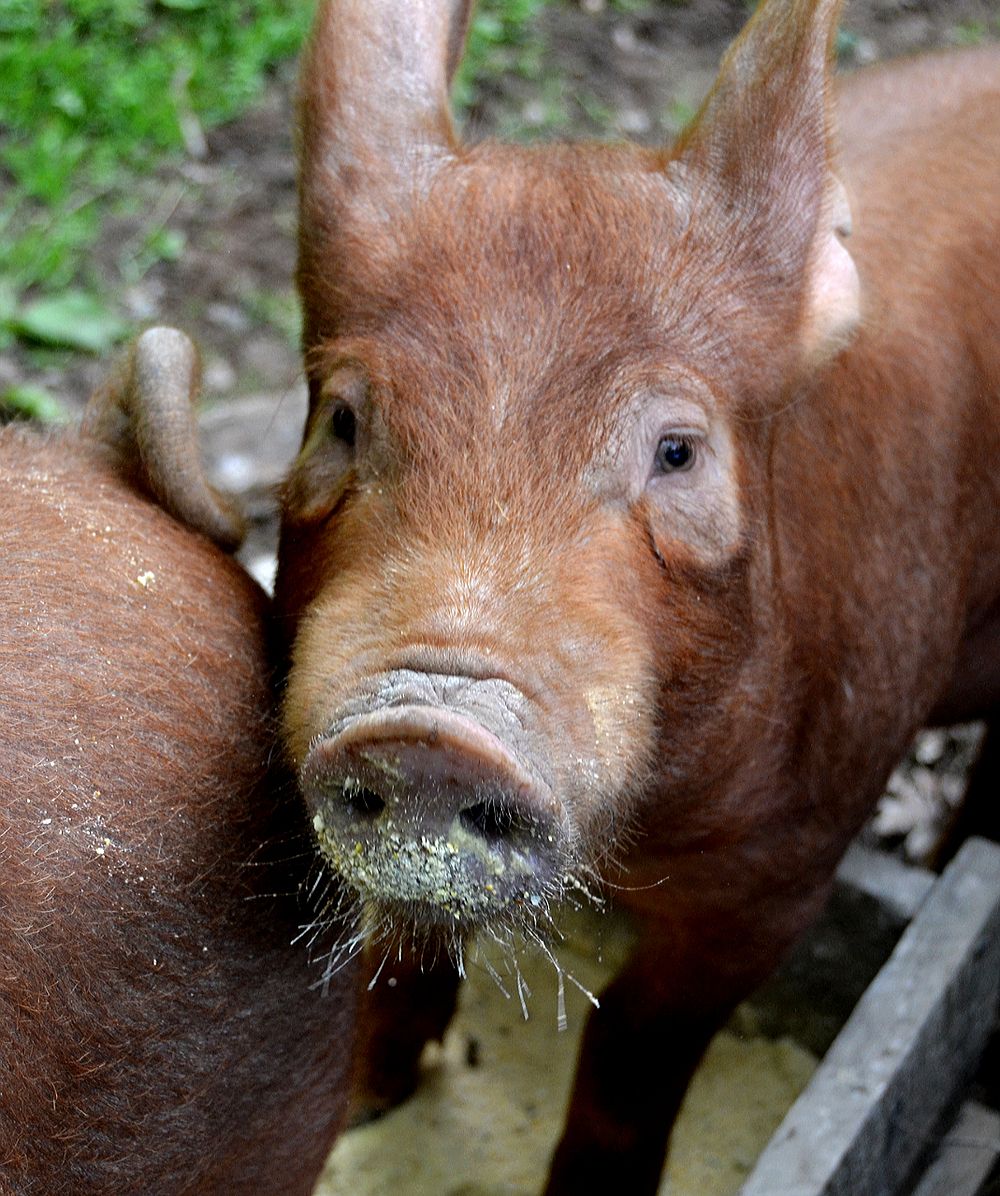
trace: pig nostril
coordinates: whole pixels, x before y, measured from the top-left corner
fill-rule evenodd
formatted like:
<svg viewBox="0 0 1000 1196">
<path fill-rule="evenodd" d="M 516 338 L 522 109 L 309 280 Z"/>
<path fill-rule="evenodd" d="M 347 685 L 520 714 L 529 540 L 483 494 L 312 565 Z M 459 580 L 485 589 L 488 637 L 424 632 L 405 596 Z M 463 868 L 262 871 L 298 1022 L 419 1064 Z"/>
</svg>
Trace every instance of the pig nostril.
<svg viewBox="0 0 1000 1196">
<path fill-rule="evenodd" d="M 377 816 L 385 807 L 385 803 L 381 796 L 373 790 L 364 786 L 350 786 L 344 788 L 344 797 L 348 806 L 358 814 L 370 818 Z"/>
<path fill-rule="evenodd" d="M 502 803 L 483 801 L 467 808 L 460 813 L 460 821 L 465 828 L 490 841 L 504 840 L 531 829 L 533 825 L 531 821 L 513 807 Z"/>
</svg>

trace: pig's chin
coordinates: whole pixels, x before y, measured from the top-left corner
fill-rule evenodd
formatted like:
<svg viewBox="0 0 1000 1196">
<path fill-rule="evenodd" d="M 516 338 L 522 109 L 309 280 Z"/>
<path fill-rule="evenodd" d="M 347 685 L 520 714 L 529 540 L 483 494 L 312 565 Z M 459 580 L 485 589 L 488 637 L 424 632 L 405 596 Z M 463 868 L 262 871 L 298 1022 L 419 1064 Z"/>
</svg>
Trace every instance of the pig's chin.
<svg viewBox="0 0 1000 1196">
<path fill-rule="evenodd" d="M 367 910 L 423 928 L 469 929 L 499 922 L 537 924 L 564 889 L 571 872 L 570 836 L 563 811 L 522 753 L 494 728 L 501 717 L 484 719 L 454 705 L 406 699 L 397 705 L 373 705 L 334 720 L 329 733 L 314 740 L 300 770 L 300 788 L 311 812 L 317 843 L 326 863 L 358 894 Z"/>
</svg>

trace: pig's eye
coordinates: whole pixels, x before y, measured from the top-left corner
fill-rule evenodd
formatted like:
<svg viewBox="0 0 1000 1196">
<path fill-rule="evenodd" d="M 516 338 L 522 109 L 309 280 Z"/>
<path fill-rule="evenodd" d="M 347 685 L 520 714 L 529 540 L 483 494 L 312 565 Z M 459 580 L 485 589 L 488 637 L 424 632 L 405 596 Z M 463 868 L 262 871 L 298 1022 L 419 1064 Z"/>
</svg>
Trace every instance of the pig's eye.
<svg viewBox="0 0 1000 1196">
<path fill-rule="evenodd" d="M 693 466 L 696 456 L 696 448 L 692 437 L 672 433 L 662 437 L 657 446 L 653 468 L 654 474 L 668 474 L 686 471 Z"/>
<path fill-rule="evenodd" d="M 333 408 L 330 421 L 330 430 L 333 437 L 339 440 L 349 447 L 353 447 L 355 443 L 357 427 L 355 413 L 347 403 L 339 402 Z"/>
</svg>

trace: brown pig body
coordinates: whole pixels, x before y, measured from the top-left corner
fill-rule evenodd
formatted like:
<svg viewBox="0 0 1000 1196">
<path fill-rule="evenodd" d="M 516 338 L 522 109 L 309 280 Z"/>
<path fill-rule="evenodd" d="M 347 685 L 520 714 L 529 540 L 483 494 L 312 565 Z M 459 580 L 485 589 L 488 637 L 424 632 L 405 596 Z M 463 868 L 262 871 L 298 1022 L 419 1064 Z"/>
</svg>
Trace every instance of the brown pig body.
<svg viewBox="0 0 1000 1196">
<path fill-rule="evenodd" d="M 273 729 L 262 594 L 232 561 L 132 490 L 104 446 L 68 435 L 48 440 L 12 427 L 0 429 L 0 926 L 0 1192 L 21 1196 L 92 1193 L 309 1193 L 343 1114 L 354 1004 L 349 969 L 333 980 L 324 1000 L 303 944 L 291 945 L 306 912 L 299 904 L 306 828 L 297 798 L 270 763 Z"/>
<path fill-rule="evenodd" d="M 300 276 L 312 403 L 303 448 L 287 482 L 277 598 L 290 658 L 283 733 L 326 858 L 361 896 L 366 926 L 423 945 L 443 935 L 457 960 L 466 930 L 543 937 L 559 897 L 606 879 L 641 921 L 637 951 L 591 1018 L 549 1192 L 655 1191 L 671 1119 L 706 1042 L 736 1001 L 765 976 L 822 905 L 836 864 L 916 728 L 927 721 L 989 715 L 1000 697 L 1000 61 L 993 48 L 881 68 L 834 85 L 828 71 L 837 5 L 826 0 L 766 0 L 737 43 L 695 123 L 669 151 L 622 146 L 461 146 L 452 133 L 446 95 L 468 14 L 466 4 L 408 3 L 333 0 L 322 6 L 303 75 Z M 445 1021 L 449 999 L 415 969 L 409 983 L 374 995 L 392 1025 L 372 1086 L 390 1099 L 406 1090 L 429 1017 L 414 1017 L 425 986 Z"/>
</svg>

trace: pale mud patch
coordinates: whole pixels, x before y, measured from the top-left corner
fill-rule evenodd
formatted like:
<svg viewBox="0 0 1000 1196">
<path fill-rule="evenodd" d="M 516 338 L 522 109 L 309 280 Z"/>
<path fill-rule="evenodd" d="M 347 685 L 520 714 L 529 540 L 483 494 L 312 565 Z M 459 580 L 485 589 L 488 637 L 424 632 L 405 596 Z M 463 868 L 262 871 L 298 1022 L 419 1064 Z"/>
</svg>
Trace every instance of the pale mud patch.
<svg viewBox="0 0 1000 1196">
<path fill-rule="evenodd" d="M 558 985 L 553 966 L 537 951 L 523 950 L 519 968 L 531 992 L 528 1021 L 523 1020 L 514 977 L 508 977 L 496 951 L 484 953 L 511 995 L 506 998 L 472 947 L 458 1013 L 442 1046 L 427 1049 L 422 1084 L 411 1100 L 375 1122 L 342 1135 L 314 1192 L 320 1196 L 535 1196 L 542 1189 L 548 1161 L 560 1131 L 589 1002 L 572 982 L 565 983 L 568 1030 L 557 1031 Z M 693 1082 L 675 1131 L 670 1161 L 659 1196 L 728 1196 L 736 1192 L 778 1124 L 815 1069 L 817 1059 L 793 1041 L 746 1037 L 727 1030 L 717 1036 Z M 566 939 L 555 951 L 561 967 L 585 988 L 599 993 L 616 970 L 628 949 L 629 927 L 615 915 L 580 911 L 566 918 Z"/>
</svg>

